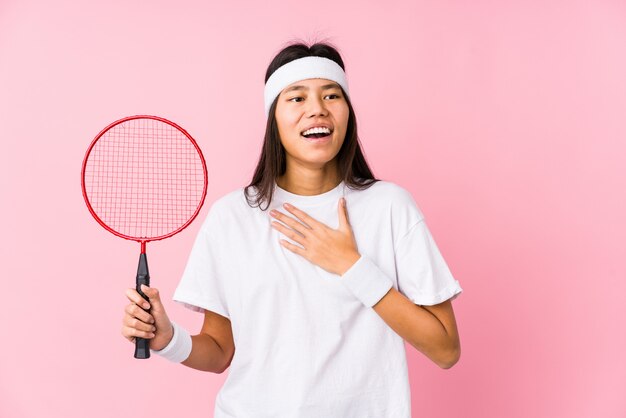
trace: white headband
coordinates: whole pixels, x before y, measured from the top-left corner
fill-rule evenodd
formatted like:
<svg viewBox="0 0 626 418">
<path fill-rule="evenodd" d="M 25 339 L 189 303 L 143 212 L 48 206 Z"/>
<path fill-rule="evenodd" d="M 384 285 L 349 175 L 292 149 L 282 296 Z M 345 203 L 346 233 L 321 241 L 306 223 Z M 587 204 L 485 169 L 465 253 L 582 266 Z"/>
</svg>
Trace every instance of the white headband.
<svg viewBox="0 0 626 418">
<path fill-rule="evenodd" d="M 278 68 L 269 78 L 265 85 L 264 96 L 266 118 L 269 114 L 269 110 L 273 102 L 283 89 L 294 82 L 307 79 L 318 78 L 326 79 L 337 82 L 343 89 L 346 95 L 348 95 L 348 85 L 345 72 L 337 63 L 332 60 L 322 57 L 314 56 L 310 56 L 294 60 Z"/>
</svg>

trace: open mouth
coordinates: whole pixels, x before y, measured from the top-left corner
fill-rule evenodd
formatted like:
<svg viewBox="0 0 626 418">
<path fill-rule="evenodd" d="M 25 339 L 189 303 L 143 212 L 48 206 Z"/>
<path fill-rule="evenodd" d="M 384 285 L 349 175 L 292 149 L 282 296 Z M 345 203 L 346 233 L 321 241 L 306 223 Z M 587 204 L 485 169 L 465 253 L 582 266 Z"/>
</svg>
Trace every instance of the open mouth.
<svg viewBox="0 0 626 418">
<path fill-rule="evenodd" d="M 302 132 L 301 134 L 304 138 L 309 140 L 320 139 L 328 137 L 332 134 L 332 130 L 326 127 L 315 127 L 313 128 L 312 128 Z"/>
</svg>

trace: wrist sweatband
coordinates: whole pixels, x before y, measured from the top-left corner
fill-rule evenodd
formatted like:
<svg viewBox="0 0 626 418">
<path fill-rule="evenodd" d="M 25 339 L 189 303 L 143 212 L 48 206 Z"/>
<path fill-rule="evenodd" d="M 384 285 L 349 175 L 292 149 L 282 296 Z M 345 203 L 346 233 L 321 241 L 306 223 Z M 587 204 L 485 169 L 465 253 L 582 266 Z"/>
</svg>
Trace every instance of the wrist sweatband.
<svg viewBox="0 0 626 418">
<path fill-rule="evenodd" d="M 278 68 L 269 78 L 265 85 L 264 96 L 266 118 L 269 114 L 269 110 L 273 102 L 283 89 L 294 82 L 307 79 L 318 78 L 326 79 L 337 82 L 343 89 L 346 95 L 349 95 L 346 74 L 339 64 L 332 60 L 327 58 L 315 56 L 310 56 L 294 60 Z"/>
<path fill-rule="evenodd" d="M 341 276 L 340 280 L 365 306 L 371 307 L 377 303 L 393 286 L 392 280 L 368 257 L 362 254 L 360 258 Z"/>
<path fill-rule="evenodd" d="M 151 352 L 165 358 L 170 361 L 177 363 L 180 363 L 188 358 L 192 349 L 192 340 L 190 335 L 187 330 L 181 327 L 172 321 L 173 331 L 173 336 L 170 342 L 161 350 L 151 350 Z"/>
</svg>

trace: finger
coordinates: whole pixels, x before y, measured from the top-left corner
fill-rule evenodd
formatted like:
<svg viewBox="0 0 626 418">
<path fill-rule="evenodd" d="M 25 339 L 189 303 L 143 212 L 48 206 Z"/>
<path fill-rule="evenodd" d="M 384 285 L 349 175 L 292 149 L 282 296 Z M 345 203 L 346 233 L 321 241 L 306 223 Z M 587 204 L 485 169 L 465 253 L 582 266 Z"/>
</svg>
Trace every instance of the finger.
<svg viewBox="0 0 626 418">
<path fill-rule="evenodd" d="M 129 340 L 130 342 L 134 342 L 135 341 L 135 337 L 126 335 L 126 331 L 125 333 L 126 328 L 124 327 L 122 327 L 121 333 L 124 337 L 125 338 Z"/>
<path fill-rule="evenodd" d="M 275 218 L 287 225 L 297 232 L 303 236 L 305 235 L 307 231 L 311 229 L 308 225 L 304 225 L 299 221 L 276 210 L 271 212 Z"/>
<path fill-rule="evenodd" d="M 307 225 L 308 225 L 309 229 L 312 229 L 312 227 L 320 227 L 325 224 L 322 224 L 318 221 L 303 211 L 285 202 L 284 206 L 287 210 L 295 216 L 301 221 Z"/>
<path fill-rule="evenodd" d="M 152 315 L 133 303 L 130 304 L 125 307 L 125 312 L 129 315 L 138 319 L 146 323 L 154 323 L 154 319 Z"/>
<path fill-rule="evenodd" d="M 146 309 L 150 309 L 150 304 L 133 288 L 128 288 L 125 293 L 126 293 L 127 298 L 132 302 Z"/>
<path fill-rule="evenodd" d="M 350 227 L 345 198 L 342 197 L 339 202 L 338 206 L 339 218 L 339 223 L 340 229 L 349 229 Z"/>
<path fill-rule="evenodd" d="M 156 288 L 147 286 L 142 284 L 141 289 L 149 298 L 152 311 L 155 311 L 159 313 L 165 312 L 165 309 L 161 301 L 160 296 L 160 291 Z"/>
<path fill-rule="evenodd" d="M 146 323 L 136 318 L 126 314 L 123 320 L 123 325 L 124 325 L 130 328 L 136 329 L 142 331 L 151 332 L 155 332 L 156 328 L 154 325 Z"/>
<path fill-rule="evenodd" d="M 122 332 L 124 336 L 129 337 L 136 337 L 149 339 L 154 338 L 155 334 L 151 332 L 142 331 L 131 327 L 125 326 L 124 327 Z"/>
<path fill-rule="evenodd" d="M 280 244 L 285 247 L 291 251 L 304 257 L 305 255 L 305 251 L 303 248 L 289 242 L 281 239 Z"/>
<path fill-rule="evenodd" d="M 300 234 L 293 230 L 286 227 L 278 222 L 274 221 L 272 223 L 272 227 L 288 237 L 302 245 L 304 245 L 303 239 L 304 237 Z"/>
</svg>

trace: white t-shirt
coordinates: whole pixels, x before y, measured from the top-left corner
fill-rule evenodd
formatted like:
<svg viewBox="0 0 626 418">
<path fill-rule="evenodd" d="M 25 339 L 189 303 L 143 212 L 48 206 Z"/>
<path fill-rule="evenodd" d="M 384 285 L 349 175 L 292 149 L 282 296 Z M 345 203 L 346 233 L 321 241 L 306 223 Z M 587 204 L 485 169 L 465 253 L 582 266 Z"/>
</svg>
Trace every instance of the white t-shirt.
<svg viewBox="0 0 626 418">
<path fill-rule="evenodd" d="M 173 299 L 196 311 L 210 310 L 230 319 L 236 348 L 228 376 L 216 399 L 214 418 L 334 418 L 411 418 L 411 407 L 407 363 L 403 339 L 391 329 L 371 307 L 383 297 L 392 286 L 418 305 L 434 305 L 459 295 L 463 291 L 450 272 L 427 227 L 422 214 L 409 192 L 394 183 L 380 180 L 363 191 L 353 190 L 341 183 L 334 189 L 320 195 L 306 196 L 293 194 L 277 186 L 270 207 L 292 217 L 281 205 L 286 201 L 334 229 L 339 227 L 339 198 L 345 195 L 349 219 L 361 258 L 342 276 L 330 273 L 280 245 L 279 238 L 296 243 L 270 226 L 273 219 L 268 212 L 248 206 L 242 187 L 222 197 L 214 202 L 198 234 L 187 265 Z"/>
</svg>

